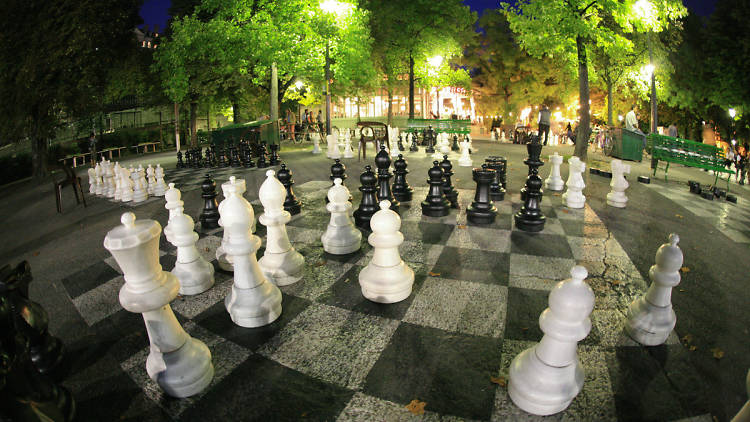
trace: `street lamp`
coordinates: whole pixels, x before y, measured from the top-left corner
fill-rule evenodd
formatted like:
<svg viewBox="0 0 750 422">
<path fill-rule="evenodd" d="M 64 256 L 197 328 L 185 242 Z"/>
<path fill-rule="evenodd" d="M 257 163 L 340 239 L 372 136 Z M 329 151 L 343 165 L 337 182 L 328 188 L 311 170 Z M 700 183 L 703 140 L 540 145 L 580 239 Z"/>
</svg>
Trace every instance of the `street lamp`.
<svg viewBox="0 0 750 422">
<path fill-rule="evenodd" d="M 326 134 L 331 134 L 331 96 L 330 89 L 331 77 L 330 66 L 331 62 L 330 57 L 330 36 L 326 33 L 325 67 L 326 91 Z M 325 0 L 320 3 L 320 9 L 327 14 L 332 15 L 338 18 L 346 14 L 352 6 L 351 4 L 345 3 L 335 0 Z"/>
<path fill-rule="evenodd" d="M 298 80 L 298 81 L 295 82 L 295 87 L 296 85 L 297 90 L 299 90 L 303 87 L 304 83 L 303 82 Z"/>
<path fill-rule="evenodd" d="M 651 37 L 651 28 L 653 27 L 655 14 L 653 4 L 648 0 L 638 0 L 634 5 L 635 12 L 642 18 L 643 25 L 648 28 L 647 39 L 649 54 L 649 63 L 647 66 L 647 70 L 650 74 L 651 80 L 651 120 L 650 133 L 657 133 L 658 122 L 658 118 L 656 98 L 655 69 L 653 62 L 653 53 Z"/>
<path fill-rule="evenodd" d="M 735 130 L 734 129 L 734 120 L 736 115 L 736 111 L 734 108 L 730 108 L 728 111 L 732 121 L 732 132 L 729 137 L 733 137 L 734 135 Z M 735 141 L 734 138 L 732 141 L 732 142 L 734 146 Z"/>
</svg>

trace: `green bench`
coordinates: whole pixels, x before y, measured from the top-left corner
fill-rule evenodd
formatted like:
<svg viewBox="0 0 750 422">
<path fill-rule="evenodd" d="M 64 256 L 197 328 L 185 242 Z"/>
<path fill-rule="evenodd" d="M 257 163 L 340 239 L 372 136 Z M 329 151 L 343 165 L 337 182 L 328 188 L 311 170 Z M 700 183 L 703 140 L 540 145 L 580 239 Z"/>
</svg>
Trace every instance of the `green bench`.
<svg viewBox="0 0 750 422">
<path fill-rule="evenodd" d="M 443 132 L 451 134 L 469 134 L 471 129 L 471 120 L 437 119 L 408 119 L 407 122 L 408 130 L 411 131 L 425 129 L 430 126 L 438 133 Z"/>
<path fill-rule="evenodd" d="M 675 163 L 690 167 L 695 167 L 715 171 L 715 176 L 714 187 L 718 179 L 719 173 L 723 173 L 734 174 L 735 172 L 725 167 L 725 159 L 723 150 L 715 146 L 653 133 L 648 135 L 648 147 L 652 156 L 652 166 L 655 176 L 658 169 L 658 161 L 663 161 L 667 163 L 664 169 L 666 182 L 670 163 Z M 729 178 L 727 178 L 727 192 L 729 189 Z"/>
</svg>

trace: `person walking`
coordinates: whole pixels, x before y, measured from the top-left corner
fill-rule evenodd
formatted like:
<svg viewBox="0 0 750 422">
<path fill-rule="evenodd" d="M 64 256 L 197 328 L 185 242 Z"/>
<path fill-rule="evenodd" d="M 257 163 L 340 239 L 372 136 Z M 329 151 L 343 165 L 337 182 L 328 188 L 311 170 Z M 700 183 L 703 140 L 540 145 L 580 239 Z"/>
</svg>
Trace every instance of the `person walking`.
<svg viewBox="0 0 750 422">
<path fill-rule="evenodd" d="M 319 110 L 319 111 L 316 118 L 317 125 L 320 133 L 323 133 L 324 129 L 322 113 L 322 110 Z"/>
<path fill-rule="evenodd" d="M 551 121 L 551 113 L 547 105 L 543 104 L 541 109 L 538 115 L 538 135 L 541 139 L 543 133 L 544 137 L 543 145 L 546 146 L 548 141 L 549 134 Z"/>
<path fill-rule="evenodd" d="M 287 137 L 288 135 L 290 140 L 294 140 L 295 134 L 295 126 L 296 120 L 295 115 L 292 111 L 291 109 L 287 109 L 286 114 L 287 135 Z"/>
</svg>

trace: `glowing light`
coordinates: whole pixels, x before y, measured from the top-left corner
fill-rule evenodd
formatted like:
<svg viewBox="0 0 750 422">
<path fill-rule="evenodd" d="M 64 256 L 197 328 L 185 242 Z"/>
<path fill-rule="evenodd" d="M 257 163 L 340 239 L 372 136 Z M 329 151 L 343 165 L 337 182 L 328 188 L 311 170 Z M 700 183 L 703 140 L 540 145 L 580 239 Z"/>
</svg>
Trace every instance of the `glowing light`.
<svg viewBox="0 0 750 422">
<path fill-rule="evenodd" d="M 526 108 L 521 111 L 520 117 L 519 115 L 520 120 L 524 120 L 527 119 L 531 111 L 531 108 L 529 107 Z"/>
<path fill-rule="evenodd" d="M 730 108 L 728 111 L 731 118 L 734 119 L 736 115 L 736 110 L 734 108 Z"/>
<path fill-rule="evenodd" d="M 655 69 L 654 65 L 652 64 L 647 64 L 649 65 L 645 65 L 643 69 L 646 75 L 651 76 L 653 73 Z"/>
<path fill-rule="evenodd" d="M 295 82 L 295 85 L 298 90 L 302 88 L 304 84 L 303 83 L 303 82 L 298 80 L 298 81 Z"/>
<path fill-rule="evenodd" d="M 618 115 L 618 119 L 619 121 L 623 121 L 624 117 L 622 115 Z"/>
<path fill-rule="evenodd" d="M 443 59 L 444 58 L 440 55 L 436 55 L 436 56 L 429 58 L 428 61 L 431 67 L 435 68 L 439 68 L 442 63 Z"/>
<path fill-rule="evenodd" d="M 351 9 L 352 5 L 348 3 L 344 3 L 336 0 L 325 0 L 320 3 L 320 8 L 324 11 L 328 13 L 334 14 L 340 17 L 346 13 Z"/>
</svg>

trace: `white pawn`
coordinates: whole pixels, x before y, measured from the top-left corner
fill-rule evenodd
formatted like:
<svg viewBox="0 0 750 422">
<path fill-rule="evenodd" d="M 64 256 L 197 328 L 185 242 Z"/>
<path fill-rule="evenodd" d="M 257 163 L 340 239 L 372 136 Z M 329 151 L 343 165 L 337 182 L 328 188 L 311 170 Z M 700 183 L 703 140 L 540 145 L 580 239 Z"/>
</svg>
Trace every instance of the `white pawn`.
<svg viewBox="0 0 750 422">
<path fill-rule="evenodd" d="M 314 132 L 311 136 L 313 143 L 313 148 L 312 153 L 315 154 L 319 154 L 322 152 L 320 148 L 319 141 L 320 143 L 320 135 Z"/>
<path fill-rule="evenodd" d="M 662 244 L 656 254 L 656 263 L 650 268 L 649 277 L 652 282 L 644 296 L 632 302 L 628 310 L 627 322 L 625 328 L 630 337 L 641 344 L 649 346 L 656 346 L 664 343 L 676 324 L 676 316 L 671 303 L 671 289 L 679 284 L 681 277 L 679 272 L 683 262 L 683 254 L 678 246 L 679 236 L 673 233 L 669 235 L 669 243 Z"/>
<path fill-rule="evenodd" d="M 334 159 L 337 158 L 341 158 L 341 154 L 339 148 L 337 136 L 336 134 L 328 134 L 327 137 L 327 150 L 326 154 L 328 158 Z"/>
<path fill-rule="evenodd" d="M 154 190 L 156 182 L 156 179 L 154 173 L 154 168 L 149 164 L 146 170 L 147 188 L 147 193 L 150 195 L 154 195 Z"/>
<path fill-rule="evenodd" d="M 331 214 L 330 220 L 326 231 L 321 237 L 324 251 L 334 255 L 345 255 L 359 250 L 361 246 L 362 234 L 355 226 L 352 220 L 352 205 L 349 201 L 349 190 L 343 185 L 340 178 L 334 179 L 334 186 L 330 188 L 327 195 L 329 202 L 325 207 Z"/>
<path fill-rule="evenodd" d="M 472 167 L 473 165 L 471 157 L 469 153 L 469 142 L 465 140 L 460 143 L 461 151 L 461 155 L 458 161 L 459 166 L 464 167 Z"/>
<path fill-rule="evenodd" d="M 269 324 L 278 318 L 282 311 L 280 290 L 266 279 L 257 261 L 256 252 L 261 245 L 261 239 L 251 233 L 251 227 L 255 219 L 252 207 L 241 195 L 240 183 L 231 176 L 230 181 L 221 185 L 225 198 L 219 206 L 220 217 L 219 224 L 224 228 L 225 238 L 223 245 L 229 260 L 233 264 L 234 278 L 232 289 L 225 299 L 225 306 L 233 322 L 239 326 L 251 328 Z"/>
<path fill-rule="evenodd" d="M 582 388 L 584 380 L 584 372 L 577 355 L 577 342 L 582 340 L 590 333 L 591 323 L 589 317 L 594 305 L 594 294 L 590 286 L 583 281 L 588 274 L 583 266 L 576 266 L 571 269 L 571 279 L 557 283 L 549 295 L 549 307 L 540 315 L 539 324 L 544 336 L 539 343 L 516 356 L 510 364 L 508 390 L 509 396 L 518 407 L 529 413 L 537 415 L 551 415 L 566 409 Z"/>
<path fill-rule="evenodd" d="M 505 132 L 504 130 L 501 130 L 501 136 L 500 140 L 501 142 L 505 142 L 507 141 L 506 137 Z"/>
<path fill-rule="evenodd" d="M 130 170 L 123 167 L 119 170 L 120 178 L 121 202 L 128 202 L 133 200 L 134 191 L 133 188 L 133 183 L 131 179 L 131 175 Z"/>
<path fill-rule="evenodd" d="M 93 195 L 94 194 L 96 193 L 96 189 L 97 185 L 96 180 L 96 172 L 95 168 L 89 168 L 87 171 L 88 175 L 89 189 L 89 193 Z"/>
<path fill-rule="evenodd" d="M 153 196 L 164 196 L 167 189 L 167 186 L 164 179 L 164 171 L 162 167 L 158 163 L 154 171 L 156 182 L 153 189 Z"/>
<path fill-rule="evenodd" d="M 567 207 L 573 209 L 579 209 L 584 207 L 586 198 L 582 193 L 582 191 L 585 187 L 582 174 L 585 170 L 586 165 L 577 156 L 573 156 L 568 160 L 569 166 L 569 176 L 567 182 L 566 181 L 567 191 L 562 196 L 562 200 Z"/>
<path fill-rule="evenodd" d="M 104 170 L 101 162 L 97 162 L 95 168 L 95 194 L 98 196 L 102 196 L 105 192 L 105 188 L 104 184 L 103 177 Z"/>
<path fill-rule="evenodd" d="M 354 155 L 351 142 L 351 136 L 348 130 L 345 136 L 345 147 L 343 157 L 346 158 L 354 158 Z"/>
<path fill-rule="evenodd" d="M 440 152 L 443 155 L 450 154 L 451 150 L 451 148 L 448 134 L 446 133 L 441 133 Z"/>
<path fill-rule="evenodd" d="M 109 250 L 123 272 L 125 283 L 119 293 L 119 299 L 123 308 L 130 312 L 142 314 L 150 343 L 150 350 L 146 363 L 147 373 L 168 395 L 179 398 L 192 396 L 200 392 L 210 384 L 214 374 L 210 351 L 205 344 L 187 334 L 177 320 L 169 304 L 178 295 L 179 283 L 176 277 L 170 273 L 163 271 L 159 261 L 158 251 L 161 228 L 158 222 L 151 220 L 137 220 L 132 212 L 122 214 L 121 225 L 109 231 L 104 241 L 104 247 Z"/>
<path fill-rule="evenodd" d="M 560 167 L 563 161 L 563 157 L 556 152 L 552 155 L 548 156 L 549 160 L 551 164 L 551 169 L 549 177 L 545 181 L 545 185 L 546 189 L 553 191 L 563 191 L 564 182 L 560 174 Z"/>
<path fill-rule="evenodd" d="M 229 257 L 223 248 L 228 240 L 228 233 L 225 229 L 220 246 L 216 250 L 216 256 L 219 267 L 224 271 L 233 272 L 233 266 L 230 255 Z M 241 198 L 246 190 L 246 183 L 244 179 L 238 179 L 234 176 L 230 176 L 230 180 L 221 185 L 222 191 L 225 198 L 229 195 L 229 190 L 236 192 Z M 252 223 L 251 232 L 255 233 L 255 219 L 253 218 Z M 245 202 L 252 213 L 252 207 L 246 200 Z M 221 216 L 221 202 L 219 205 L 219 212 Z M 221 218 L 219 221 L 219 225 L 221 225 Z"/>
<path fill-rule="evenodd" d="M 139 163 L 138 170 L 139 178 L 142 188 L 148 197 L 149 193 L 148 190 L 148 183 L 145 170 Z"/>
<path fill-rule="evenodd" d="M 105 188 L 104 195 L 108 198 L 115 198 L 115 193 L 116 187 L 114 181 L 114 173 L 112 165 L 110 161 L 106 161 L 104 167 L 104 174 Z"/>
<path fill-rule="evenodd" d="M 624 176 L 625 173 L 630 174 L 630 165 L 624 163 L 618 159 L 613 159 L 611 162 L 611 168 L 613 177 L 610 183 L 611 190 L 607 195 L 607 204 L 614 207 L 621 208 L 625 208 L 628 199 L 624 192 L 629 186 L 629 184 Z"/>
<path fill-rule="evenodd" d="M 194 295 L 206 291 L 214 285 L 214 267 L 202 257 L 195 245 L 200 236 L 194 231 L 194 220 L 189 216 L 184 214 L 183 201 L 181 201 L 181 192 L 174 187 L 174 183 L 169 183 L 169 189 L 165 195 L 166 203 L 165 208 L 169 209 L 169 219 L 164 231 L 167 240 L 177 248 L 177 257 L 175 266 L 171 273 L 177 277 L 180 283 L 180 295 Z"/>
<path fill-rule="evenodd" d="M 267 178 L 261 186 L 259 192 L 259 198 L 264 208 L 264 213 L 258 218 L 267 230 L 265 254 L 258 262 L 265 276 L 278 286 L 284 286 L 292 284 L 300 280 L 303 276 L 304 264 L 304 259 L 301 254 L 294 249 L 289 240 L 285 225 L 291 220 L 291 214 L 282 207 L 286 196 L 286 189 L 276 177 L 274 170 L 268 170 L 266 174 Z"/>
<path fill-rule="evenodd" d="M 368 238 L 368 242 L 374 247 L 373 257 L 367 266 L 359 272 L 359 281 L 363 296 L 371 301 L 381 303 L 394 303 L 404 300 L 411 294 L 414 280 L 414 273 L 401 258 L 398 249 L 405 239 L 400 230 L 401 220 L 398 214 L 390 209 L 390 201 L 385 200 L 380 202 L 380 210 L 373 215 L 370 222 L 372 233 Z"/>
<path fill-rule="evenodd" d="M 134 170 L 131 166 L 130 177 L 132 181 L 133 185 L 133 191 L 132 202 L 137 203 L 142 202 L 146 200 L 148 196 L 144 185 L 142 182 L 143 177 L 140 171 L 143 168 Z"/>
<path fill-rule="evenodd" d="M 119 166 L 119 162 L 116 162 L 113 168 L 114 180 L 115 188 L 114 201 L 122 201 L 122 186 L 120 173 L 121 167 Z"/>
</svg>

